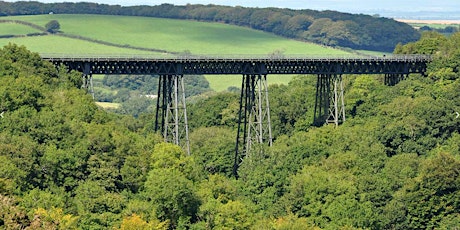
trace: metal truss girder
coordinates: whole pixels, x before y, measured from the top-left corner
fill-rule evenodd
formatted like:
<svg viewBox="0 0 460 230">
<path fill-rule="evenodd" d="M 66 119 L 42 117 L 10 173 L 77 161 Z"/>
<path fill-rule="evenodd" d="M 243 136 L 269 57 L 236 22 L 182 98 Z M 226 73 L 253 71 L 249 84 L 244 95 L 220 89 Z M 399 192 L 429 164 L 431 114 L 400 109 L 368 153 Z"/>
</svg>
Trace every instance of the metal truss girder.
<svg viewBox="0 0 460 230">
<path fill-rule="evenodd" d="M 135 74 L 158 75 L 188 75 L 211 74 L 316 74 L 368 74 L 425 73 L 428 59 L 408 58 L 397 59 L 371 58 L 311 59 L 232 59 L 189 59 L 191 60 L 173 59 L 169 60 L 155 59 L 151 60 L 147 59 L 102 59 L 80 58 L 82 59 L 64 58 L 60 59 L 54 58 L 50 60 L 57 66 L 63 64 L 72 70 L 82 71 L 85 64 L 89 62 L 92 74 Z M 340 68 L 340 72 L 336 71 Z"/>
<path fill-rule="evenodd" d="M 237 170 L 240 164 L 243 160 L 250 152 L 254 144 L 267 144 L 271 146 L 273 141 L 271 128 L 270 112 L 268 94 L 268 87 L 266 75 L 250 74 L 252 75 L 243 75 L 242 88 L 241 87 L 240 105 L 237 136 L 236 143 L 234 167 L 233 175 L 237 176 Z"/>
<path fill-rule="evenodd" d="M 396 73 L 394 74 L 385 74 L 384 79 L 384 81 L 385 85 L 389 86 L 393 86 L 397 84 L 401 81 L 405 79 L 406 79 L 408 74 L 400 74 Z"/>
<path fill-rule="evenodd" d="M 155 132 L 160 129 L 165 141 L 182 147 L 187 154 L 190 155 L 190 149 L 187 114 L 186 107 L 185 95 L 183 75 L 160 75 L 159 79 L 157 103 L 155 122 Z"/>
</svg>

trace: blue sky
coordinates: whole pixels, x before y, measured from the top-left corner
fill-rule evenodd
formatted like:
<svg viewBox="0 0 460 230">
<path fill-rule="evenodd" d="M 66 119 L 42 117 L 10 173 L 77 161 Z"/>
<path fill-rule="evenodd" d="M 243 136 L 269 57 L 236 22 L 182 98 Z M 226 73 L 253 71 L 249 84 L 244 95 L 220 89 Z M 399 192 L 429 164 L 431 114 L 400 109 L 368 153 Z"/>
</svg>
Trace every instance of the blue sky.
<svg viewBox="0 0 460 230">
<path fill-rule="evenodd" d="M 168 3 L 177 5 L 194 4 L 205 4 L 228 5 L 233 6 L 237 5 L 251 7 L 274 7 L 298 9 L 331 10 L 335 10 L 343 12 L 362 13 L 377 13 L 387 11 L 412 12 L 423 11 L 434 11 L 438 12 L 453 11 L 458 11 L 460 8 L 460 0 L 374 0 L 289 0 L 128 0 L 83 0 L 89 2 L 95 2 L 109 4 L 116 4 L 128 6 L 131 5 L 158 5 L 164 3 Z M 61 2 L 66 1 L 73 2 L 79 0 L 63 0 L 59 1 L 53 0 L 37 0 L 41 2 Z M 12 0 L 8 0 L 7 1 L 12 2 Z"/>
</svg>

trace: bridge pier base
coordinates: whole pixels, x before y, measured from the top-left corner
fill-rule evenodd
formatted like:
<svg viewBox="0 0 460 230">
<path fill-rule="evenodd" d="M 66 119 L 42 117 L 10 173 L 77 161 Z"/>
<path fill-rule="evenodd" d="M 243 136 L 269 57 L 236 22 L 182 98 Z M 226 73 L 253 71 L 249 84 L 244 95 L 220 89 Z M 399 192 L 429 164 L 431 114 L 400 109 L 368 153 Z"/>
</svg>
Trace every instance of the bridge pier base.
<svg viewBox="0 0 460 230">
<path fill-rule="evenodd" d="M 159 78 L 157 104 L 155 123 L 155 131 L 161 130 L 161 132 L 166 142 L 173 143 L 182 147 L 187 154 L 190 155 L 190 150 L 187 115 L 185 97 L 183 75 L 160 75 Z"/>
<path fill-rule="evenodd" d="M 250 152 L 254 144 L 260 144 L 267 143 L 270 147 L 273 141 L 271 127 L 268 93 L 268 87 L 266 75 L 254 74 L 250 75 L 243 75 L 240 99 L 240 105 L 239 112 L 235 154 L 233 173 L 237 178 L 237 170 L 242 161 Z"/>
<path fill-rule="evenodd" d="M 385 85 L 389 86 L 393 86 L 397 84 L 401 81 L 407 78 L 408 76 L 408 74 L 397 73 L 394 73 L 390 74 L 385 74 L 384 81 Z"/>
<path fill-rule="evenodd" d="M 90 63 L 85 63 L 83 67 L 82 81 L 82 88 L 83 88 L 89 93 L 92 95 L 93 99 L 95 98 L 94 91 L 93 82 L 93 78 L 92 76 Z"/>
<path fill-rule="evenodd" d="M 318 74 L 317 78 L 316 93 L 316 97 L 314 115 L 314 125 L 319 126 L 325 124 L 332 123 L 337 126 L 345 121 L 344 91 L 342 78 L 342 74 Z"/>
</svg>

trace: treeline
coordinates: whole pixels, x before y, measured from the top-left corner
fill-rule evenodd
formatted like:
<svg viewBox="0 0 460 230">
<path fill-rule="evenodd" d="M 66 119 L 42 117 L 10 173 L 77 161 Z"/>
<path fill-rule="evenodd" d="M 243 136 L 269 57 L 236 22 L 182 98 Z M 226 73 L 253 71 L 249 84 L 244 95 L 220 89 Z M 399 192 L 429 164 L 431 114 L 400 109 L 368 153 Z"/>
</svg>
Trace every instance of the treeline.
<svg viewBox="0 0 460 230">
<path fill-rule="evenodd" d="M 421 35 L 409 25 L 389 19 L 359 14 L 350 14 L 331 11 L 298 10 L 271 8 L 258 8 L 234 7 L 211 5 L 193 5 L 177 6 L 169 4 L 165 4 L 154 6 L 135 6 L 125 7 L 117 5 L 110 5 L 91 3 L 53 3 L 47 4 L 36 2 L 0 2 L 0 15 L 30 15 L 54 13 L 61 14 L 96 14 L 140 16 L 196 20 L 214 22 L 220 22 L 253 28 L 291 38 L 332 46 L 348 47 L 354 49 L 361 49 L 383 51 L 392 51 L 396 44 L 416 41 Z"/>
<path fill-rule="evenodd" d="M 111 76 L 105 75 L 102 81 L 94 80 L 95 90 L 95 98 L 101 102 L 106 102 L 119 103 L 121 107 L 113 111 L 117 113 L 134 115 L 134 117 L 138 117 L 142 114 L 146 113 L 153 112 L 153 107 L 155 107 L 156 95 L 158 92 L 158 84 L 159 80 L 158 76 L 153 75 L 117 75 Z M 201 75 L 191 75 L 184 78 L 185 96 L 190 99 L 190 97 L 203 94 L 211 91 L 208 81 Z"/>
<path fill-rule="evenodd" d="M 433 28 L 427 25 L 426 25 L 419 28 L 420 31 L 434 31 L 440 33 L 449 35 L 460 31 L 459 30 L 460 27 L 456 26 L 447 26 L 443 28 Z"/>
</svg>

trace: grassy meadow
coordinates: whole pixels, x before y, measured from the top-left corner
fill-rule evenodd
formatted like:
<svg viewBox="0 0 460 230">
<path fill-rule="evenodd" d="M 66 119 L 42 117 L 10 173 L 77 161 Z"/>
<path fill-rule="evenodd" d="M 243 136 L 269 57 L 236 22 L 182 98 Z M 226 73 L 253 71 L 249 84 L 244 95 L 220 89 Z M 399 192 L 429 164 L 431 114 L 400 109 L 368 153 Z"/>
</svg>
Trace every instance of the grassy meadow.
<svg viewBox="0 0 460 230">
<path fill-rule="evenodd" d="M 0 39 L 0 46 L 4 46 L 11 42 L 20 45 L 26 46 L 29 50 L 40 53 L 45 54 L 79 55 L 83 55 L 87 54 L 92 55 L 118 55 L 129 54 L 134 53 L 132 49 L 109 46 L 99 44 L 86 41 L 53 35 L 48 35 L 46 36 L 42 36 L 26 37 L 16 38 Z M 135 50 L 135 54 L 151 54 L 151 52 Z"/>
<path fill-rule="evenodd" d="M 96 102 L 97 105 L 105 109 L 116 109 L 120 108 L 121 105 L 118 103 L 101 102 Z"/>
<path fill-rule="evenodd" d="M 0 17 L 4 19 L 27 21 L 43 27 L 51 20 L 57 20 L 60 24 L 62 33 L 70 35 L 76 35 L 100 41 L 108 42 L 120 46 L 126 46 L 165 50 L 169 52 L 190 52 L 194 54 L 217 55 L 265 55 L 275 52 L 280 52 L 286 55 L 345 56 L 351 53 L 342 50 L 294 40 L 288 39 L 268 33 L 247 28 L 219 23 L 214 23 L 145 17 L 114 16 L 100 15 L 62 15 L 54 14 L 48 15 Z M 98 43 L 55 35 L 12 38 L 0 38 L 0 47 L 11 42 L 26 46 L 30 50 L 44 54 L 81 55 L 87 54 L 94 55 L 125 55 L 140 54 L 145 55 L 164 56 L 164 54 L 114 46 L 104 45 Z M 212 89 L 219 92 L 225 90 L 230 86 L 240 87 L 241 76 L 206 76 Z M 40 32 L 35 29 L 20 24 L 0 23 L 0 35 L 8 34 L 23 35 L 34 32 Z M 268 80 L 270 84 L 287 84 L 293 76 L 269 76 Z"/>
<path fill-rule="evenodd" d="M 0 23 L 0 35 L 25 35 L 31 33 L 42 32 L 38 30 L 25 25 L 18 24 L 12 23 Z"/>
<path fill-rule="evenodd" d="M 51 20 L 56 20 L 60 23 L 62 32 L 66 34 L 77 35 L 121 45 L 125 45 L 178 52 L 189 51 L 195 54 L 266 54 L 276 51 L 282 51 L 286 54 L 301 54 L 324 55 L 328 54 L 339 55 L 347 55 L 348 53 L 341 50 L 323 47 L 315 44 L 291 40 L 268 33 L 241 27 L 223 24 L 181 20 L 141 17 L 94 15 L 55 15 L 48 15 L 4 17 L 4 19 L 20 20 L 30 22 L 43 26 Z M 41 53 L 47 52 L 46 42 L 38 41 L 46 46 L 32 50 Z M 134 50 L 130 53 L 137 53 L 140 51 Z M 14 42 L 18 39 L 10 39 Z M 68 53 L 65 49 L 62 53 Z M 78 48 L 86 49 L 84 46 Z M 0 24 L 0 28 L 5 25 Z"/>
</svg>

